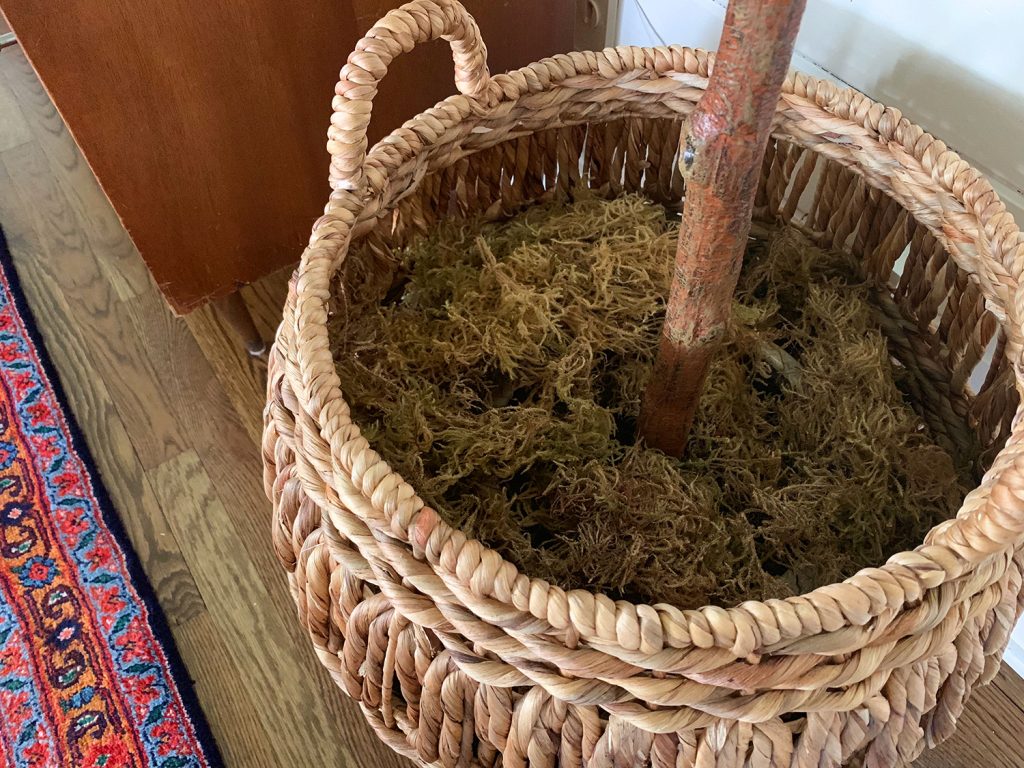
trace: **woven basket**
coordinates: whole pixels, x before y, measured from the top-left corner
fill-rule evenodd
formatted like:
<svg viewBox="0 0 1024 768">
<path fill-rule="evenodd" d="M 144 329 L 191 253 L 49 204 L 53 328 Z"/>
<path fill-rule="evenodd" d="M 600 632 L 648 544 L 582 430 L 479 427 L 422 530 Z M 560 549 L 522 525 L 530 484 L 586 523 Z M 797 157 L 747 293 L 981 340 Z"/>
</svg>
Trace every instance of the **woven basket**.
<svg viewBox="0 0 1024 768">
<path fill-rule="evenodd" d="M 822 245 L 855 253 L 883 295 L 893 351 L 914 375 L 916 397 L 936 435 L 952 444 L 980 442 L 988 472 L 954 519 L 936 527 L 918 549 L 799 597 L 693 610 L 615 601 L 602 594 L 565 590 L 520 572 L 500 555 L 443 522 L 369 445 L 351 419 L 329 345 L 327 316 L 340 291 L 370 290 L 394 268 L 389 254 L 447 218 L 484 214 L 500 217 L 541 199 L 568 198 L 584 186 L 610 196 L 629 190 L 677 207 L 684 191 L 676 160 L 681 122 L 702 94 L 714 56 L 696 49 L 623 47 L 554 57 L 490 78 L 478 28 L 455 0 L 417 0 L 385 16 L 360 42 L 340 75 L 330 133 L 332 194 L 293 279 L 270 363 L 264 442 L 266 489 L 274 504 L 273 540 L 318 656 L 388 745 L 425 766 L 752 766 L 901 765 L 950 734 L 972 688 L 993 676 L 1020 607 L 1024 497 L 1024 459 L 1018 405 L 1021 388 L 1024 238 L 987 181 L 947 147 L 889 107 L 798 73 L 786 79 L 755 204 L 758 218 L 798 225 Z M 417 116 L 366 152 L 371 100 L 393 57 L 439 36 L 451 42 L 459 94 Z"/>
</svg>

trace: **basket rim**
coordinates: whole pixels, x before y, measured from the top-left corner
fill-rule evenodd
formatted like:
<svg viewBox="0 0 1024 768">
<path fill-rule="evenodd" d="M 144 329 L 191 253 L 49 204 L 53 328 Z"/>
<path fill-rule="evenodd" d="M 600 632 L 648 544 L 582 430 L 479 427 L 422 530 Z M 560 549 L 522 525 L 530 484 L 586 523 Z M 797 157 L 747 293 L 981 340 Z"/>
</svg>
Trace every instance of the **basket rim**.
<svg viewBox="0 0 1024 768">
<path fill-rule="evenodd" d="M 1009 436 L 978 487 L 969 493 L 956 517 L 935 527 L 917 549 L 893 554 L 886 563 L 795 597 L 682 610 L 669 604 L 631 603 L 586 590 L 566 590 L 525 574 L 493 550 L 449 525 L 372 449 L 350 417 L 327 336 L 326 323 L 332 278 L 343 261 L 352 237 L 367 230 L 403 193 L 389 189 L 389 172 L 414 159 L 442 135 L 465 120 L 504 114 L 521 99 L 563 88 L 627 88 L 658 98 L 672 87 L 703 89 L 714 54 L 680 46 L 649 48 L 622 46 L 597 52 L 578 52 L 550 57 L 492 79 L 502 96 L 494 103 L 456 94 L 413 118 L 379 142 L 366 157 L 366 186 L 358 192 L 335 189 L 296 271 L 277 342 L 300 408 L 316 424 L 316 438 L 302 442 L 317 473 L 333 493 L 331 501 L 358 516 L 376 537 L 399 543 L 421 561 L 477 616 L 503 606 L 547 623 L 550 636 L 571 633 L 596 645 L 649 654 L 667 648 L 725 649 L 738 659 L 759 650 L 795 649 L 801 638 L 874 622 L 874 632 L 892 623 L 902 607 L 922 601 L 928 592 L 1019 546 L 1024 529 L 1024 430 L 1019 402 Z M 772 133 L 852 168 L 932 231 L 956 262 L 979 285 L 1007 340 L 1005 354 L 1012 365 L 1017 393 L 1024 393 L 1021 274 L 1024 270 L 1024 236 L 986 179 L 941 142 L 893 110 L 856 91 L 792 71 L 784 84 Z M 303 475 L 303 488 L 315 499 L 325 498 Z"/>
</svg>

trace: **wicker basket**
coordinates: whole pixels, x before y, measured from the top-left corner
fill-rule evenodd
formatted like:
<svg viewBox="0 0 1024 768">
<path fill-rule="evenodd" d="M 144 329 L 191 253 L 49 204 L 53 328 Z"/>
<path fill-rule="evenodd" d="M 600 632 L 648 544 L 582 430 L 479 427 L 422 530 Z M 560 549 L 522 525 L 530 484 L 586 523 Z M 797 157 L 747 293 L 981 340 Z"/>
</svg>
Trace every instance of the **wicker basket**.
<svg viewBox="0 0 1024 768">
<path fill-rule="evenodd" d="M 680 124 L 703 92 L 713 55 L 685 48 L 620 48 L 558 56 L 491 78 L 476 25 L 456 0 L 418 0 L 390 13 L 361 40 L 340 76 L 330 134 L 333 193 L 294 277 L 270 362 L 264 443 L 266 489 L 274 504 L 273 539 L 317 655 L 388 745 L 425 766 L 835 766 L 856 760 L 870 766 L 898 766 L 950 735 L 971 688 L 993 676 L 1020 607 L 1024 499 L 1024 459 L 1018 405 L 1021 388 L 1024 238 L 987 181 L 943 144 L 887 106 L 798 73 L 786 79 L 758 192 L 757 216 L 798 225 L 823 245 L 855 253 L 888 301 L 893 350 L 916 376 L 915 395 L 943 439 L 981 441 L 988 470 L 955 519 L 937 527 L 916 550 L 799 597 L 693 610 L 633 604 L 532 579 L 493 551 L 446 525 L 376 453 L 352 423 L 329 345 L 327 321 L 342 264 L 361 280 L 389 267 L 388 254 L 446 218 L 487 213 L 498 217 L 536 200 L 569 197 L 584 185 L 609 195 L 636 190 L 659 202 L 678 204 L 684 190 L 676 161 Z M 439 36 L 452 43 L 459 94 L 419 115 L 366 152 L 371 100 L 393 57 Z"/>
</svg>

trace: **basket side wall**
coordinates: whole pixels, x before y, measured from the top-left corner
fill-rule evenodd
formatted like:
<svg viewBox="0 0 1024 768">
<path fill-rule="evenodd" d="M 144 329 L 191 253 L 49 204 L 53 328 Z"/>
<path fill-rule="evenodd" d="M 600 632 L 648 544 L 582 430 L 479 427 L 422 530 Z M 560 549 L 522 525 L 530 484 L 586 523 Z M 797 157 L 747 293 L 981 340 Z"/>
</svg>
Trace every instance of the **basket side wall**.
<svg viewBox="0 0 1024 768">
<path fill-rule="evenodd" d="M 424 765 L 615 765 L 645 758 L 651 766 L 749 765 L 837 765 L 858 755 L 873 766 L 900 765 L 949 735 L 972 687 L 993 675 L 1019 609 L 1021 558 L 1009 550 L 864 631 L 848 634 L 843 645 L 832 632 L 833 656 L 825 664 L 820 648 L 793 646 L 778 651 L 786 664 L 738 685 L 728 682 L 738 666 L 711 650 L 663 659 L 672 691 L 638 670 L 593 666 L 599 660 L 539 647 L 523 617 L 503 633 L 466 611 L 456 598 L 441 599 L 428 569 L 383 540 L 336 494 L 308 495 L 308 478 L 319 473 L 306 457 L 320 428 L 298 403 L 286 328 L 271 359 L 265 448 L 268 491 L 274 500 L 274 546 L 287 569 L 302 621 L 319 656 L 346 693 L 361 702 L 370 723 L 390 746 Z M 913 366 L 916 391 L 933 428 L 952 448 L 977 439 L 991 458 L 1007 439 L 1018 400 L 1001 324 L 987 308 L 982 290 L 956 264 L 930 226 L 848 164 L 793 142 L 779 132 L 768 149 L 758 190 L 757 214 L 801 226 L 823 246 L 846 249 L 858 256 L 882 295 L 890 297 L 889 334 L 899 358 Z M 388 285 L 396 251 L 446 218 L 479 215 L 501 218 L 537 201 L 571 198 L 582 187 L 611 196 L 631 190 L 674 206 L 685 193 L 676 165 L 680 110 L 655 106 L 627 118 L 582 124 L 583 115 L 565 114 L 567 125 L 531 132 L 527 124 L 495 143 L 488 133 L 462 134 L 455 152 L 432 147 L 391 172 L 359 224 L 342 276 L 344 292 L 381 291 Z M 531 663 L 516 666 L 504 660 L 515 654 Z M 658 704 L 653 717 L 642 702 Z"/>
</svg>

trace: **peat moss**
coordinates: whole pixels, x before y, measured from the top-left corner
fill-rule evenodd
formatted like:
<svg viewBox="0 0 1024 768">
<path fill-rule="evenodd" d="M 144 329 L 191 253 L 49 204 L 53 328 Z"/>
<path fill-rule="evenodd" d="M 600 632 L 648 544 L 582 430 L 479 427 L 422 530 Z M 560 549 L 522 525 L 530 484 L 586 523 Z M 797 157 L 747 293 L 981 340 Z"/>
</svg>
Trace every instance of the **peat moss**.
<svg viewBox="0 0 1024 768">
<path fill-rule="evenodd" d="M 678 227 L 660 208 L 629 195 L 611 202 L 590 198 L 565 207 L 539 207 L 501 224 L 451 223 L 401 255 L 405 267 L 383 303 L 351 304 L 336 314 L 333 333 L 343 390 L 370 443 L 453 525 L 493 546 L 527 573 L 569 588 L 584 587 L 631 599 L 691 607 L 784 596 L 835 581 L 920 543 L 927 529 L 955 514 L 970 481 L 969 474 L 935 443 L 899 387 L 900 373 L 874 320 L 870 293 L 849 257 L 812 248 L 795 230 L 781 229 L 750 245 L 735 302 L 731 332 L 710 372 L 687 455 L 679 461 L 636 442 L 635 421 L 662 322 Z"/>
</svg>

